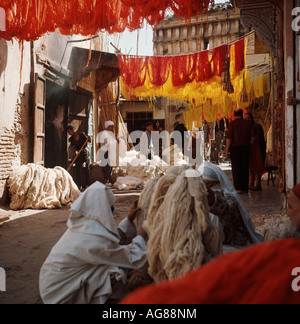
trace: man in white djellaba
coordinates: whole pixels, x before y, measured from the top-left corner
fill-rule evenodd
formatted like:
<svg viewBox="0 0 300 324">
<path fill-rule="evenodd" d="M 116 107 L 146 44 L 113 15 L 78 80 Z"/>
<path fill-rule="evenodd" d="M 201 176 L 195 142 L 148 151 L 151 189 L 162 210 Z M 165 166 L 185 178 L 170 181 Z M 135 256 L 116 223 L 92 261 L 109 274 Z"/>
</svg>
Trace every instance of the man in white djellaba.
<svg viewBox="0 0 300 324">
<path fill-rule="evenodd" d="M 136 216 L 137 208 L 137 200 L 133 203 L 127 217 L 117 227 L 112 214 L 112 207 L 116 200 L 111 189 L 99 182 L 95 182 L 72 204 L 69 219 L 67 223 L 68 229 L 52 249 L 48 257 L 41 268 L 39 284 L 41 298 L 45 304 L 95 304 L 116 303 L 128 293 L 127 282 L 127 273 L 129 269 L 138 269 L 143 267 L 147 261 L 145 240 L 148 236 L 142 227 L 136 233 L 136 228 L 133 222 Z"/>
<path fill-rule="evenodd" d="M 97 154 L 97 161 L 100 161 L 100 165 L 102 168 L 105 183 L 109 182 L 112 172 L 112 167 L 118 167 L 118 158 L 126 156 L 127 146 L 124 140 L 120 138 L 116 138 L 114 131 L 115 125 L 113 121 L 105 121 L 105 130 L 99 133 L 97 137 L 97 143 L 100 144 L 100 148 Z"/>
</svg>

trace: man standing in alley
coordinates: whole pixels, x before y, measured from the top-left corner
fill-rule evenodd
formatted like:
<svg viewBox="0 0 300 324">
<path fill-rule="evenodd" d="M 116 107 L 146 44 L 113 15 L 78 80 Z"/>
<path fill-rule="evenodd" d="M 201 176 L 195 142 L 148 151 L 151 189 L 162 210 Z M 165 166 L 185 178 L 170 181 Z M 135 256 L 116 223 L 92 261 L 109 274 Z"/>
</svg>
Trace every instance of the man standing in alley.
<svg viewBox="0 0 300 324">
<path fill-rule="evenodd" d="M 146 158 L 150 160 L 152 159 L 153 151 L 154 148 L 152 135 L 153 129 L 153 123 L 151 122 L 147 122 L 146 125 L 146 130 L 143 134 L 140 141 L 140 150 L 143 155 L 145 155 Z"/>
<path fill-rule="evenodd" d="M 100 143 L 100 148 L 97 154 L 97 161 L 100 161 L 100 167 L 101 165 L 105 183 L 108 184 L 112 174 L 113 167 L 117 167 L 119 164 L 119 157 L 123 157 L 124 154 L 127 150 L 127 146 L 125 142 L 122 138 L 116 138 L 115 131 L 115 125 L 113 121 L 110 120 L 105 122 L 105 130 L 99 133 L 96 140 L 99 145 Z"/>
<path fill-rule="evenodd" d="M 239 194 L 248 193 L 249 175 L 250 146 L 255 142 L 255 138 L 256 134 L 254 129 L 251 123 L 243 118 L 243 109 L 239 109 L 234 112 L 235 120 L 230 123 L 228 129 L 227 135 L 226 150 L 226 157 L 229 157 L 229 152 L 231 157 L 233 179 L 235 188 Z"/>
<path fill-rule="evenodd" d="M 70 124 L 67 127 L 67 132 L 70 136 L 69 140 L 70 144 L 74 151 L 78 155 L 75 164 L 75 181 L 77 185 L 80 190 L 85 190 L 90 184 L 90 170 L 89 153 L 87 147 L 87 143 L 91 143 L 91 137 L 87 135 L 83 132 L 76 131 L 74 125 Z M 83 178 L 81 172 L 83 168 L 84 174 Z"/>
</svg>

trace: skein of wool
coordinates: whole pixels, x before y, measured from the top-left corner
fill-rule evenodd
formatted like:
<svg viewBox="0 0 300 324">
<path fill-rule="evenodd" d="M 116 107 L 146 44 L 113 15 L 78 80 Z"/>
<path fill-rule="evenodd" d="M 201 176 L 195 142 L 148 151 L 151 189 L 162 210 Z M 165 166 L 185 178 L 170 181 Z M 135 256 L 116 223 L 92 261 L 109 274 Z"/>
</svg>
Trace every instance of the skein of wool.
<svg viewBox="0 0 300 324">
<path fill-rule="evenodd" d="M 149 240 L 147 246 L 148 251 L 149 273 L 155 282 L 174 279 L 183 275 L 195 269 L 208 262 L 222 253 L 222 244 L 218 229 L 212 223 L 209 217 L 209 210 L 207 198 L 207 189 L 200 175 L 195 177 L 186 176 L 188 171 L 179 170 L 178 168 L 173 170 L 159 180 L 156 186 L 150 206 L 147 219 L 148 225 L 147 231 L 149 236 Z M 183 171 L 180 175 L 176 175 L 179 171 Z M 193 169 L 193 172 L 199 172 Z"/>
<path fill-rule="evenodd" d="M 154 191 L 157 183 L 160 179 L 159 177 L 155 177 L 148 182 L 142 192 L 139 198 L 138 206 L 141 210 L 137 212 L 136 221 L 135 219 L 136 224 L 137 232 L 147 217 L 147 215 L 151 201 L 153 194 Z"/>
</svg>

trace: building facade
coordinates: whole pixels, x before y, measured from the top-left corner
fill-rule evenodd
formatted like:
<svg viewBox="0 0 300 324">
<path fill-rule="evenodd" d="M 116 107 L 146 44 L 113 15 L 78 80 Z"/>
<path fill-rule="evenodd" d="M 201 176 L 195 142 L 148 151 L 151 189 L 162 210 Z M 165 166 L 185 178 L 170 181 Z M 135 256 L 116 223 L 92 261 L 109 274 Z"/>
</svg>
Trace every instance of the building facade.
<svg viewBox="0 0 300 324">
<path fill-rule="evenodd" d="M 70 157 L 68 153 L 68 136 L 65 127 L 71 122 L 77 129 L 93 136 L 93 142 L 89 148 L 92 162 L 96 154 L 97 149 L 96 136 L 101 129 L 102 121 L 100 121 L 100 104 L 109 100 L 113 100 L 116 108 L 117 102 L 117 92 L 115 84 L 111 84 L 112 99 L 102 93 L 111 82 L 118 79 L 119 71 L 117 55 L 101 52 L 101 37 L 85 38 L 78 35 L 65 36 L 56 31 L 35 41 L 19 43 L 13 39 L 7 41 L 0 39 L 0 184 L 0 203 L 6 203 L 8 198 L 7 180 L 11 171 L 19 166 L 30 163 L 37 163 L 49 168 L 61 166 L 67 169 L 70 162 Z"/>
<path fill-rule="evenodd" d="M 250 28 L 244 28 L 240 21 L 240 11 L 230 3 L 216 5 L 213 9 L 212 7 L 207 14 L 205 13 L 201 16 L 192 18 L 190 23 L 188 26 L 185 20 L 181 20 L 175 17 L 168 18 L 158 25 L 154 34 L 154 55 L 175 55 L 192 53 L 214 48 L 221 45 L 230 43 L 240 38 L 250 31 Z"/>
</svg>

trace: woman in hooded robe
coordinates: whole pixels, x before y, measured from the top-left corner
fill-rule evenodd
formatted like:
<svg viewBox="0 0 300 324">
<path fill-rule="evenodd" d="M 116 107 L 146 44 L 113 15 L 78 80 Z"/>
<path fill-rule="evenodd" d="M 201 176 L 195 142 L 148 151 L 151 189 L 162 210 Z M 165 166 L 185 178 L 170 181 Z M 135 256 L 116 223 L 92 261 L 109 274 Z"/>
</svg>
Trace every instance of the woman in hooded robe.
<svg viewBox="0 0 300 324">
<path fill-rule="evenodd" d="M 132 206 L 128 216 L 117 227 L 112 214 L 112 207 L 116 200 L 111 190 L 97 181 L 85 191 L 72 205 L 69 219 L 67 223 L 68 229 L 53 248 L 40 271 L 40 292 L 43 302 L 47 304 L 102 304 L 112 301 L 118 301 L 128 293 L 126 286 L 127 282 L 127 273 L 129 269 L 137 269 L 143 267 L 147 261 L 145 240 L 146 234 L 142 227 L 137 235 L 135 226 L 133 224 L 137 210 L 136 202 Z M 126 245 L 131 243 L 130 247 Z"/>
<path fill-rule="evenodd" d="M 199 168 L 198 170 L 213 194 L 213 203 L 210 204 L 210 212 L 215 224 L 219 226 L 221 235 L 224 238 L 223 243 L 223 248 L 224 252 L 230 251 L 233 249 L 239 249 L 253 244 L 260 243 L 264 240 L 263 235 L 256 231 L 253 223 L 237 192 L 222 169 L 216 165 L 209 162 L 204 162 Z"/>
</svg>

